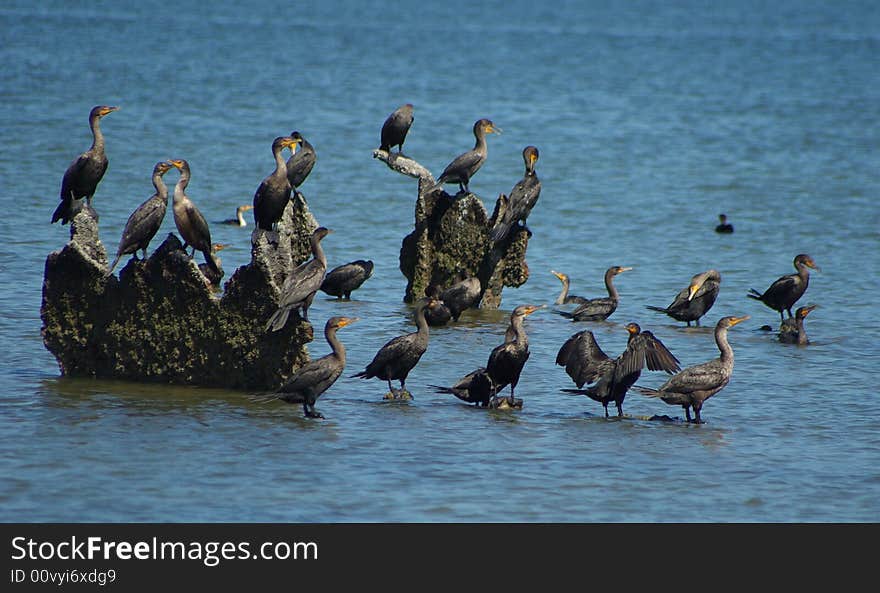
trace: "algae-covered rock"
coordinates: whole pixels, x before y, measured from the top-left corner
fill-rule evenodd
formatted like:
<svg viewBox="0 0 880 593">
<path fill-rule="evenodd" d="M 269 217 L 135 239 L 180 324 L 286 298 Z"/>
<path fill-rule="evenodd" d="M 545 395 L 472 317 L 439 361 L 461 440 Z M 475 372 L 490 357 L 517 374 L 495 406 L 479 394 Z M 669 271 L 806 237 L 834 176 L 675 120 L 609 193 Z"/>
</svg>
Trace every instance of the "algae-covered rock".
<svg viewBox="0 0 880 593">
<path fill-rule="evenodd" d="M 480 280 L 482 291 L 479 305 L 484 308 L 496 308 L 500 306 L 503 286 L 518 287 L 527 281 L 529 273 L 525 258 L 529 236 L 528 230 L 517 227 L 501 242 L 494 244 L 490 238 L 490 230 L 506 206 L 506 196 L 499 196 L 491 218 L 481 199 L 472 193 L 451 195 L 442 190 L 428 191 L 434 184 L 434 178 L 426 168 L 408 157 L 376 149 L 372 155 L 387 164 L 393 171 L 419 179 L 414 218 L 414 230 L 403 239 L 400 254 L 400 269 L 408 281 L 403 301 L 412 302 L 423 297 L 428 286 L 436 285 L 442 290 L 465 278 L 475 277 Z"/>
<path fill-rule="evenodd" d="M 308 239 L 316 223 L 303 200 L 288 205 L 277 232 L 253 231 L 252 262 L 236 270 L 219 299 L 202 273 L 172 232 L 147 260 L 131 259 L 117 277 L 107 274 L 107 254 L 98 237 L 97 221 L 85 210 L 76 216 L 71 225 L 71 241 L 60 250 L 50 254 L 46 261 L 41 312 L 43 344 L 55 355 L 63 375 L 85 376 L 257 390 L 274 390 L 308 358 L 305 345 L 313 339 L 312 326 L 295 316 L 281 331 L 265 333 L 265 321 L 275 310 L 284 278 L 294 267 L 309 257 Z"/>
</svg>

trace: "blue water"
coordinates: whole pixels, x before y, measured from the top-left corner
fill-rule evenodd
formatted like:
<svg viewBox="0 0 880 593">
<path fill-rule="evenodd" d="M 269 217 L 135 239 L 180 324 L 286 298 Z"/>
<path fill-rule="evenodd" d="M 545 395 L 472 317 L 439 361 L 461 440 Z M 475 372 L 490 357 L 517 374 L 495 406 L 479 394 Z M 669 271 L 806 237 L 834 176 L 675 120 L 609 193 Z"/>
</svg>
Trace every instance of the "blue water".
<svg viewBox="0 0 880 593">
<path fill-rule="evenodd" d="M 208 10 L 157 2 L 11 2 L 0 7 L 0 119 L 4 148 L 0 169 L 5 220 L 0 262 L 0 521 L 647 521 L 872 522 L 880 519 L 880 418 L 876 391 L 880 226 L 880 6 L 874 2 L 548 2 L 245 3 L 217 0 Z M 49 224 L 64 169 L 90 142 L 86 114 L 96 103 L 122 106 L 103 121 L 110 167 L 95 196 L 104 244 L 113 253 L 129 213 L 152 192 L 149 175 L 156 160 L 186 158 L 194 175 L 188 193 L 210 220 L 228 219 L 272 168 L 271 139 L 298 129 L 318 151 L 318 165 L 302 188 L 319 223 L 337 231 L 324 242 L 331 266 L 362 257 L 376 261 L 375 273 L 349 304 L 318 297 L 309 315 L 318 325 L 333 314 L 355 314 L 363 320 L 339 333 L 349 349 L 349 368 L 317 405 L 327 420 L 307 422 L 298 406 L 256 405 L 240 392 L 64 378 L 41 340 L 39 311 L 44 258 L 67 242 L 68 228 Z M 489 137 L 489 160 L 469 185 L 489 207 L 522 176 L 522 147 L 538 145 L 543 194 L 530 219 L 529 282 L 504 292 L 501 311 L 468 311 L 458 323 L 432 332 L 429 350 L 407 380 L 416 400 L 405 404 L 383 403 L 384 384 L 351 378 L 385 341 L 412 328 L 398 261 L 401 240 L 412 228 L 416 184 L 371 158 L 384 117 L 404 101 L 415 104 L 415 121 L 404 150 L 435 172 L 472 144 L 472 122 L 489 116 L 505 133 Z M 712 267 L 722 271 L 722 291 L 704 325 L 728 314 L 753 316 L 730 332 L 737 363 L 729 386 L 705 404 L 703 426 L 646 420 L 657 413 L 680 418 L 681 410 L 631 392 L 624 405 L 628 418 L 605 420 L 600 404 L 559 393 L 572 382 L 554 362 L 556 350 L 573 331 L 590 327 L 605 351 L 615 357 L 625 346 L 625 322 L 636 321 L 659 336 L 687 367 L 718 355 L 709 328 L 689 329 L 643 306 L 667 305 L 693 274 Z M 550 269 L 568 272 L 575 295 L 603 296 L 602 274 L 611 264 L 635 267 L 617 279 L 622 304 L 608 322 L 574 324 L 546 310 L 527 319 L 532 352 L 516 394 L 526 402 L 520 412 L 486 412 L 430 391 L 428 384 L 448 384 L 478 365 L 502 339 L 508 313 L 519 303 L 552 303 L 560 287 Z M 784 346 L 758 327 L 779 322 L 776 313 L 744 295 L 787 273 L 797 253 L 809 253 L 821 267 L 802 302 L 820 304 L 807 320 L 810 347 Z M 227 274 L 248 261 L 250 230 L 212 225 L 214 241 L 232 244 L 222 255 Z M 737 231 L 728 237 L 713 233 L 719 212 L 726 212 Z M 656 387 L 664 377 L 647 372 L 638 383 Z M 320 339 L 309 346 L 315 356 L 329 350 Z M 169 215 L 158 237 L 175 230 Z"/>
</svg>

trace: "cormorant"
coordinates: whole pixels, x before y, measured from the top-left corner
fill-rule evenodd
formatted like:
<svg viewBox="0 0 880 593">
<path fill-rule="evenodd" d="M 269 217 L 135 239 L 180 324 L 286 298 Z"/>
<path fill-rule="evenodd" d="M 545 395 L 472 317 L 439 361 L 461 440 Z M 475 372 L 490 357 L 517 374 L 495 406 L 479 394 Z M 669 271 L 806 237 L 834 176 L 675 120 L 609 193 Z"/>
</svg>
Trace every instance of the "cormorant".
<svg viewBox="0 0 880 593">
<path fill-rule="evenodd" d="M 351 376 L 354 377 L 368 379 L 375 377 L 387 381 L 390 392 L 386 395 L 386 399 L 412 399 L 411 394 L 406 390 L 405 381 L 409 373 L 416 365 L 427 349 L 429 338 L 429 330 L 425 315 L 426 306 L 430 305 L 433 299 L 429 297 L 419 305 L 416 311 L 415 316 L 418 331 L 393 338 L 380 348 L 370 363 L 366 366 L 365 370 Z M 391 380 L 400 380 L 400 390 L 394 389 Z"/>
<path fill-rule="evenodd" d="M 210 287 L 215 288 L 219 286 L 223 276 L 222 269 L 222 259 L 215 254 L 229 246 L 228 244 L 214 243 L 212 246 L 212 250 L 213 258 L 217 265 L 221 270 L 220 274 L 215 273 L 207 263 L 198 264 L 198 267 L 207 281 Z"/>
<path fill-rule="evenodd" d="M 439 393 L 451 394 L 468 403 L 472 403 L 484 407 L 488 406 L 496 390 L 488 373 L 485 367 L 481 367 L 464 376 L 451 387 L 429 385 Z"/>
<path fill-rule="evenodd" d="M 143 259 L 147 259 L 147 247 L 159 229 L 166 213 L 168 200 L 168 189 L 163 180 L 164 174 L 173 167 L 167 162 L 162 161 L 155 164 L 152 175 L 152 182 L 156 192 L 145 201 L 130 215 L 124 228 L 118 248 L 116 257 L 108 272 L 108 276 L 112 273 L 122 256 L 129 254 L 136 256 L 137 250 L 143 250 Z"/>
<path fill-rule="evenodd" d="M 605 285 L 609 295 L 608 297 L 589 299 L 578 307 L 573 312 L 555 311 L 559 314 L 574 321 L 599 321 L 607 319 L 617 308 L 619 300 L 619 296 L 617 291 L 613 284 L 613 278 L 620 273 L 634 269 L 631 267 L 626 267 L 614 266 L 607 269 L 604 278 Z"/>
<path fill-rule="evenodd" d="M 629 335 L 626 349 L 615 359 L 609 358 L 598 345 L 592 332 L 586 329 L 573 335 L 563 344 L 557 355 L 556 364 L 565 367 L 567 373 L 577 385 L 579 389 L 563 389 L 564 392 L 585 395 L 603 405 L 606 419 L 609 415 L 608 404 L 613 401 L 616 405 L 619 417 L 623 416 L 622 405 L 628 390 L 636 382 L 645 366 L 652 371 L 662 370 L 670 374 L 681 370 L 678 359 L 668 350 L 664 344 L 649 331 L 642 331 L 637 323 L 628 323 L 625 327 Z M 586 383 L 595 383 L 586 389 L 581 389 Z"/>
<path fill-rule="evenodd" d="M 568 275 L 552 270 L 550 272 L 562 282 L 563 287 L 561 292 L 554 303 L 555 305 L 568 304 L 584 304 L 589 300 L 581 296 L 569 295 L 570 285 L 570 279 Z"/>
<path fill-rule="evenodd" d="M 500 129 L 495 126 L 492 121 L 484 118 L 475 122 L 473 131 L 476 141 L 474 148 L 456 157 L 444 170 L 433 187 L 424 193 L 430 193 L 440 188 L 445 184 L 459 183 L 460 192 L 469 192 L 468 183 L 475 173 L 481 168 L 487 156 L 486 134 L 493 133 L 501 133 Z"/>
<path fill-rule="evenodd" d="M 231 225 L 242 227 L 248 226 L 246 220 L 244 217 L 244 212 L 248 211 L 253 209 L 253 205 L 242 205 L 236 208 L 236 217 L 231 219 L 227 219 L 220 221 L 220 224 Z"/>
<path fill-rule="evenodd" d="M 402 147 L 408 132 L 414 120 L 412 104 L 407 103 L 394 111 L 385 121 L 381 130 L 380 150 L 382 150 L 390 153 L 391 147 L 398 146 L 398 154 L 402 154 Z"/>
<path fill-rule="evenodd" d="M 517 183 L 508 195 L 507 207 L 502 214 L 501 220 L 497 221 L 491 232 L 491 241 L 498 242 L 505 238 L 514 224 L 518 221 L 522 221 L 522 227 L 526 229 L 531 237 L 531 232 L 526 225 L 526 219 L 540 197 L 541 183 L 535 172 L 534 168 L 539 156 L 538 148 L 531 146 L 526 146 L 522 154 L 525 165 L 524 177 Z"/>
<path fill-rule="evenodd" d="M 282 216 L 291 194 L 291 186 L 288 180 L 286 164 L 281 154 L 283 149 L 293 147 L 302 140 L 289 137 L 276 137 L 272 144 L 272 151 L 276 165 L 275 170 L 262 181 L 255 193 L 253 203 L 255 224 L 262 230 L 273 230 Z"/>
<path fill-rule="evenodd" d="M 719 224 L 715 228 L 716 233 L 733 233 L 734 229 L 732 224 L 727 223 L 727 218 L 726 214 L 719 214 Z"/>
<path fill-rule="evenodd" d="M 301 264 L 288 275 L 282 287 L 278 308 L 268 321 L 266 327 L 266 331 L 277 331 L 283 328 L 291 311 L 302 308 L 302 320 L 308 321 L 308 310 L 325 277 L 327 264 L 325 255 L 321 246 L 321 240 L 333 231 L 324 227 L 319 227 L 311 233 L 310 244 L 313 258 Z"/>
<path fill-rule="evenodd" d="M 186 160 L 178 159 L 173 159 L 167 162 L 180 171 L 180 177 L 174 189 L 173 200 L 173 212 L 176 226 L 184 241 L 183 249 L 193 247 L 192 256 L 197 249 L 202 252 L 206 262 L 213 273 L 222 276 L 222 272 L 213 257 L 211 237 L 209 227 L 204 217 L 195 205 L 188 197 L 185 192 L 191 177 L 189 164 Z"/>
<path fill-rule="evenodd" d="M 293 404 L 302 404 L 305 416 L 309 418 L 325 418 L 322 414 L 315 410 L 315 404 L 318 398 L 331 387 L 343 372 L 346 362 L 346 351 L 344 346 L 335 335 L 337 330 L 358 321 L 358 318 L 336 316 L 331 318 L 325 323 L 324 333 L 325 339 L 332 348 L 332 352 L 320 358 L 312 360 L 297 369 L 279 389 L 276 393 L 266 396 L 258 397 L 253 399 L 262 402 L 280 400 Z"/>
<path fill-rule="evenodd" d="M 804 321 L 807 315 L 818 306 L 816 305 L 800 307 L 796 310 L 794 318 L 785 319 L 781 324 L 778 336 L 779 342 L 806 345 L 810 343 L 805 330 Z"/>
<path fill-rule="evenodd" d="M 426 305 L 425 316 L 429 326 L 437 327 L 446 325 L 452 318 L 452 314 L 450 310 L 443 301 L 439 299 L 440 289 L 438 285 L 433 284 L 425 287 L 425 296 L 434 298 L 429 305 Z"/>
<path fill-rule="evenodd" d="M 686 368 L 671 377 L 657 389 L 635 386 L 634 389 L 647 396 L 660 398 L 666 403 L 672 405 L 680 405 L 684 408 L 687 421 L 691 422 L 690 407 L 694 412 L 694 423 L 702 423 L 700 412 L 705 401 L 724 388 L 729 382 L 734 366 L 734 355 L 727 338 L 728 329 L 749 318 L 749 316 L 739 317 L 728 316 L 720 319 L 716 326 L 714 334 L 716 344 L 720 352 L 720 357 L 707 362 Z"/>
<path fill-rule="evenodd" d="M 792 317 L 791 307 L 798 301 L 808 288 L 809 280 L 808 267 L 821 272 L 810 256 L 805 254 L 800 254 L 795 257 L 793 264 L 798 273 L 783 276 L 774 281 L 768 289 L 762 294 L 752 288 L 746 296 L 761 301 L 767 306 L 779 312 L 781 320 L 784 320 L 783 311 L 787 311 L 790 317 Z"/>
<path fill-rule="evenodd" d="M 339 298 L 350 299 L 353 291 L 357 289 L 372 275 L 374 265 L 371 260 L 355 260 L 355 261 L 341 265 L 327 273 L 319 289 L 327 294 Z"/>
<path fill-rule="evenodd" d="M 719 294 L 721 278 L 720 273 L 713 269 L 709 270 L 693 276 L 688 286 L 680 291 L 669 306 L 665 308 L 653 306 L 645 306 L 651 310 L 661 312 L 679 321 L 685 321 L 689 327 L 694 320 L 696 326 L 700 325 L 699 319 L 709 311 Z"/>
<path fill-rule="evenodd" d="M 512 406 L 515 401 L 514 392 L 524 366 L 529 357 L 529 344 L 527 335 L 523 326 L 523 320 L 529 315 L 542 308 L 542 306 L 530 305 L 522 305 L 515 308 L 511 314 L 509 327 L 505 335 L 505 342 L 492 350 L 488 359 L 486 370 L 493 385 L 492 394 L 495 399 L 498 391 L 509 385 L 510 389 L 509 402 Z"/>
<path fill-rule="evenodd" d="M 100 119 L 110 113 L 119 110 L 119 107 L 102 105 L 93 107 L 89 115 L 89 123 L 93 137 L 93 141 L 89 150 L 83 153 L 70 164 L 63 176 L 60 192 L 60 202 L 53 214 L 51 223 L 61 220 L 63 225 L 71 221 L 83 208 L 82 200 L 86 199 L 87 207 L 91 209 L 91 200 L 108 167 L 108 160 L 105 153 L 105 143 L 103 134 L 100 128 Z"/>
<path fill-rule="evenodd" d="M 300 145 L 298 149 L 295 145 L 290 147 L 293 153 L 286 163 L 287 177 L 292 192 L 299 194 L 298 188 L 302 185 L 312 170 L 316 162 L 316 153 L 313 146 L 297 131 L 291 133 L 290 137 L 298 141 Z"/>
<path fill-rule="evenodd" d="M 478 306 L 481 293 L 481 283 L 479 279 L 475 277 L 469 277 L 456 283 L 439 293 L 438 297 L 449 310 L 453 320 L 457 321 L 464 310 Z"/>
</svg>

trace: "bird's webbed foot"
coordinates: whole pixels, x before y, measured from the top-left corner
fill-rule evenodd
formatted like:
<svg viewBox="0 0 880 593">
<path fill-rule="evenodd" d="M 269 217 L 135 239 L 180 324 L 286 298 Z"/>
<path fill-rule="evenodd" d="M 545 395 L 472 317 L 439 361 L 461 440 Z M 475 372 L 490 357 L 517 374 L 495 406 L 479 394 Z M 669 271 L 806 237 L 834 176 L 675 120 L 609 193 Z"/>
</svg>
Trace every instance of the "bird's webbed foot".
<svg viewBox="0 0 880 593">
<path fill-rule="evenodd" d="M 306 410 L 305 415 L 306 418 L 323 419 L 325 418 L 325 416 L 317 410 L 312 409 L 310 410 Z"/>
</svg>

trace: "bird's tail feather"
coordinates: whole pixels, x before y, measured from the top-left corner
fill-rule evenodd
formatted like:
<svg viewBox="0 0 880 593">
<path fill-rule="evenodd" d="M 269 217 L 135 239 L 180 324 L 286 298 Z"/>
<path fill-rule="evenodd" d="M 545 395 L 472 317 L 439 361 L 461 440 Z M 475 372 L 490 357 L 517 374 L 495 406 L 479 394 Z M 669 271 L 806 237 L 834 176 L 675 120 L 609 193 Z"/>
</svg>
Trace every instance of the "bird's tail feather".
<svg viewBox="0 0 880 593">
<path fill-rule="evenodd" d="M 111 265 L 107 274 L 108 276 L 111 275 L 119 262 L 122 256 L 122 254 L 118 254 Z"/>
<path fill-rule="evenodd" d="M 502 240 L 506 237 L 510 230 L 512 224 L 502 221 L 498 222 L 492 230 L 490 235 L 492 242 L 498 242 Z"/>
<path fill-rule="evenodd" d="M 667 313 L 667 309 L 662 307 L 652 306 L 649 305 L 645 307 L 650 310 L 656 311 L 658 312 Z"/>
<path fill-rule="evenodd" d="M 572 313 L 559 310 L 554 310 L 554 312 L 566 318 L 572 319 L 574 316 Z"/>
<path fill-rule="evenodd" d="M 635 385 L 631 389 L 635 390 L 645 396 L 650 397 L 660 397 L 660 393 L 658 390 L 651 388 Z"/>
<path fill-rule="evenodd" d="M 291 309 L 283 307 L 274 312 L 267 323 L 265 331 L 277 331 L 283 328 L 286 323 Z"/>
<path fill-rule="evenodd" d="M 219 275 L 222 274 L 221 270 L 216 261 L 216 260 L 210 250 L 206 250 L 202 252 L 205 258 L 205 260 L 208 266 L 214 273 Z"/>
<path fill-rule="evenodd" d="M 761 300 L 762 298 L 762 294 L 758 292 L 758 291 L 754 289 L 750 289 L 747 295 L 749 297 L 757 300 Z"/>
<path fill-rule="evenodd" d="M 255 403 L 269 403 L 276 400 L 280 399 L 280 394 L 276 393 L 267 393 L 265 394 L 249 395 L 248 398 L 251 401 Z"/>
</svg>

